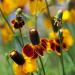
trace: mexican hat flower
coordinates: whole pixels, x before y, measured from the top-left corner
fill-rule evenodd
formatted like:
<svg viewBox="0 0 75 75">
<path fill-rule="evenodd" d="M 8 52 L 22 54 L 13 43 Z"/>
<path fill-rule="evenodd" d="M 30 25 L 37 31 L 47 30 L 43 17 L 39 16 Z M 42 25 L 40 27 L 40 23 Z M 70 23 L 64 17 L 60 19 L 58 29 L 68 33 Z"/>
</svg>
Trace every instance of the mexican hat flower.
<svg viewBox="0 0 75 75">
<path fill-rule="evenodd" d="M 62 41 L 62 50 L 67 51 L 73 45 L 73 38 L 72 36 L 68 29 L 62 28 L 61 30 L 62 30 L 62 38 L 61 38 L 61 41 Z M 53 37 L 51 40 L 48 41 L 50 42 L 50 49 L 56 52 L 58 55 L 61 55 L 60 40 L 59 37 L 56 36 L 56 37 L 55 36 L 52 36 Z M 53 35 L 55 35 L 53 34 Z M 51 34 L 52 35 L 52 34 Z M 50 36 L 51 37 L 51 36 Z"/>
<path fill-rule="evenodd" d="M 36 69 L 36 60 L 30 60 L 29 58 L 25 57 L 21 54 L 15 50 L 11 51 L 13 52 L 9 52 L 11 53 L 9 54 L 13 61 L 14 61 L 13 66 L 13 70 L 16 75 L 27 75 L 32 72 L 36 71 L 37 67 Z"/>
<path fill-rule="evenodd" d="M 26 56 L 31 58 L 34 59 L 38 57 L 39 56 L 43 56 L 44 52 L 49 50 L 49 47 L 50 45 L 47 39 L 45 38 L 41 38 L 40 40 L 38 32 L 35 28 L 31 28 L 33 29 L 30 29 L 29 33 L 30 39 L 32 43 L 33 44 L 28 44 L 23 47 L 23 52 Z"/>
<path fill-rule="evenodd" d="M 25 24 L 25 23 L 22 16 L 21 17 L 22 11 L 21 7 L 20 9 L 19 7 L 16 11 L 16 18 L 13 20 L 12 21 L 13 26 L 15 29 L 19 29 L 22 28 Z"/>
<path fill-rule="evenodd" d="M 22 28 L 24 25 L 25 24 L 22 18 L 23 17 L 18 16 L 20 17 L 17 17 L 17 19 L 12 20 L 13 27 L 16 29 Z"/>
<path fill-rule="evenodd" d="M 33 44 L 28 44 L 23 47 L 23 53 L 27 56 L 33 59 L 38 57 L 39 55 L 43 56 L 44 49 L 45 48 L 41 45 L 40 40 L 38 33 L 36 29 L 32 28 L 33 29 L 30 29 L 29 33 L 30 39 L 32 43 Z"/>
</svg>

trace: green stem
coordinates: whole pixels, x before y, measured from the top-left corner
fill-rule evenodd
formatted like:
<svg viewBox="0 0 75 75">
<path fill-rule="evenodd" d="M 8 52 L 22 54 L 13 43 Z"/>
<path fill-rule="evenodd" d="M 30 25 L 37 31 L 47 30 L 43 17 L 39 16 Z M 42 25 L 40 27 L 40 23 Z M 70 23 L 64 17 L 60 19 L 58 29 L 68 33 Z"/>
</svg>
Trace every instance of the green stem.
<svg viewBox="0 0 75 75">
<path fill-rule="evenodd" d="M 64 65 L 63 56 L 62 45 L 62 35 L 60 31 L 59 30 L 59 34 L 60 46 L 61 54 L 60 59 L 62 67 L 63 75 L 67 75 L 65 74 Z"/>
<path fill-rule="evenodd" d="M 22 42 L 22 47 L 24 47 L 24 45 L 22 33 L 21 28 L 19 28 L 21 40 Z"/>
<path fill-rule="evenodd" d="M 44 66 L 42 60 L 40 56 L 39 57 L 40 63 L 43 71 L 43 75 L 46 75 L 45 72 Z"/>
<path fill-rule="evenodd" d="M 49 10 L 49 6 L 47 0 L 45 0 L 47 10 L 48 14 L 48 15 L 51 21 L 50 11 Z"/>
</svg>

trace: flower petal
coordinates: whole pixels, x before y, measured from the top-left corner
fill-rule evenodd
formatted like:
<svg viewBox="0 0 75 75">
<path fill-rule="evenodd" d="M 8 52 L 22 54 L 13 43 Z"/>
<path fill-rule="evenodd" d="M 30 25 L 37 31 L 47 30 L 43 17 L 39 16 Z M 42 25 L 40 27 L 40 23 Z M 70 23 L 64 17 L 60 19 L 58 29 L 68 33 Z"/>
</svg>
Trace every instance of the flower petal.
<svg viewBox="0 0 75 75">
<path fill-rule="evenodd" d="M 53 40 L 48 41 L 50 42 L 50 47 L 54 52 L 56 49 L 56 45 Z"/>
<path fill-rule="evenodd" d="M 47 44 L 48 40 L 46 39 L 41 39 L 41 45 L 46 49 L 47 48 Z"/>
<path fill-rule="evenodd" d="M 28 44 L 24 46 L 23 51 L 23 52 L 26 56 L 31 57 L 35 54 L 34 53 L 32 45 Z"/>
<path fill-rule="evenodd" d="M 39 45 L 35 45 L 34 47 L 34 51 L 39 55 L 42 55 L 43 56 L 44 47 Z"/>
</svg>

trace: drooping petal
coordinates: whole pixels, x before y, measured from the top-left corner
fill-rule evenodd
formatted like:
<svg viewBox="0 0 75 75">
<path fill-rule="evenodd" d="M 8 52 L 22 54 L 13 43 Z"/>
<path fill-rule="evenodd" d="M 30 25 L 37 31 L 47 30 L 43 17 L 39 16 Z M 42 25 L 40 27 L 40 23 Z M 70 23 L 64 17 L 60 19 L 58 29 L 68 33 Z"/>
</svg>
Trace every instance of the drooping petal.
<svg viewBox="0 0 75 75">
<path fill-rule="evenodd" d="M 34 51 L 39 55 L 43 56 L 44 47 L 40 45 L 35 45 L 34 47 Z"/>
<path fill-rule="evenodd" d="M 29 73 L 34 72 L 37 70 L 37 66 L 36 59 L 26 59 L 26 62 L 23 66 L 23 70 L 25 73 Z"/>
<path fill-rule="evenodd" d="M 42 46 L 46 49 L 47 48 L 47 44 L 48 40 L 44 38 L 42 38 L 40 43 L 41 43 Z"/>
<path fill-rule="evenodd" d="M 34 53 L 34 51 L 32 45 L 28 44 L 26 45 L 25 45 L 23 49 L 22 49 L 24 54 L 29 57 L 33 57 Z"/>
<path fill-rule="evenodd" d="M 24 68 L 22 66 L 15 63 L 13 63 L 13 70 L 15 74 L 16 75 L 28 75 L 28 74 L 23 72 L 22 68 Z"/>
<path fill-rule="evenodd" d="M 56 45 L 53 40 L 48 41 L 50 42 L 50 49 L 53 51 L 57 50 L 56 49 Z"/>
</svg>

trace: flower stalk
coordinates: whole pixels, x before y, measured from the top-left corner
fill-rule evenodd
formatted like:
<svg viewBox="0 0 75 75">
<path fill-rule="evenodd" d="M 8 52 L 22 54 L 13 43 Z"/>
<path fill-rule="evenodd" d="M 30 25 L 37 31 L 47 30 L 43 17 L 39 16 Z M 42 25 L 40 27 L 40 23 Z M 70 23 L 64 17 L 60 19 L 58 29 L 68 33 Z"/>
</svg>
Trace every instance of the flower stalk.
<svg viewBox="0 0 75 75">
<path fill-rule="evenodd" d="M 46 75 L 45 70 L 41 57 L 39 55 L 39 60 L 43 71 L 43 75 Z"/>
<path fill-rule="evenodd" d="M 21 40 L 22 42 L 22 46 L 23 48 L 24 44 L 22 33 L 21 28 L 19 28 Z"/>
<path fill-rule="evenodd" d="M 62 67 L 63 75 L 65 75 L 64 65 L 63 56 L 62 45 L 62 33 L 63 32 L 59 31 L 59 36 L 60 46 L 60 50 L 61 54 L 60 59 Z"/>
</svg>

